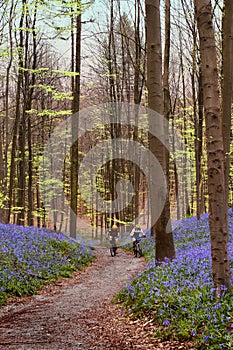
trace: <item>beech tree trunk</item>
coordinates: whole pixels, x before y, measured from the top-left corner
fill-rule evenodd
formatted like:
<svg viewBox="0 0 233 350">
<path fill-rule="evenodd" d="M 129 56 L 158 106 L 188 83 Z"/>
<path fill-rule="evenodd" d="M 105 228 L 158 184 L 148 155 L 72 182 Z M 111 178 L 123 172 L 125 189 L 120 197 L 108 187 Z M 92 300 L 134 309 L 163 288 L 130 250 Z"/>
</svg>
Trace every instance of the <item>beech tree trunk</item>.
<svg viewBox="0 0 233 350">
<path fill-rule="evenodd" d="M 212 264 L 213 278 L 216 297 L 222 294 L 223 287 L 229 290 L 231 286 L 230 271 L 230 267 L 228 255 L 228 231 L 225 188 L 224 167 L 224 156 L 221 117 L 221 105 L 219 93 L 216 46 L 212 18 L 212 8 L 210 0 L 194 0 L 195 8 L 195 12 L 200 40 L 200 49 L 203 81 L 204 106 L 206 126 L 207 148 L 208 174 L 209 213 L 209 221 L 211 242 Z"/>
<path fill-rule="evenodd" d="M 24 32 L 23 29 L 25 15 L 25 11 L 26 1 L 22 0 L 22 9 L 21 13 L 19 26 L 20 30 L 19 36 L 18 55 L 19 62 L 18 65 L 18 72 L 16 92 L 16 98 L 15 117 L 13 129 L 13 134 L 11 154 L 10 173 L 9 185 L 8 216 L 8 222 L 10 222 L 11 214 L 11 209 L 13 202 L 13 190 L 15 177 L 16 167 L 16 157 L 17 147 L 18 133 L 20 121 L 21 109 L 21 86 L 23 79 L 22 71 L 23 65 Z"/>
<path fill-rule="evenodd" d="M 2 134 L 0 131 L 0 193 L 4 193 L 4 177 L 5 173 L 4 168 L 3 149 L 2 140 Z M 5 221 L 5 212 L 3 207 L 2 206 L 3 203 L 1 203 L 2 201 L 1 197 L 0 200 L 0 223 L 6 222 Z"/>
<path fill-rule="evenodd" d="M 148 99 L 148 105 L 150 109 L 155 111 L 161 115 L 163 115 L 164 109 L 163 88 L 162 79 L 162 60 L 161 37 L 160 14 L 160 0 L 145 0 L 146 10 L 147 47 L 147 77 Z M 170 211 L 169 190 L 167 184 L 167 194 L 164 207 L 160 216 L 156 223 L 152 227 L 152 233 L 156 238 L 156 244 L 155 248 L 156 254 L 156 258 L 158 261 L 162 261 L 166 258 L 174 258 L 175 254 L 174 244 L 170 222 Z M 167 155 L 167 151 L 163 145 L 154 137 L 150 135 L 149 140 L 149 144 L 150 150 L 155 156 L 160 163 L 168 183 Z M 151 209 L 152 223 L 157 199 L 155 198 L 152 187 L 150 201 Z M 149 123 L 156 123 L 155 116 L 151 116 Z M 157 180 L 156 179 L 152 179 L 152 183 Z"/>
<path fill-rule="evenodd" d="M 164 115 L 167 120 L 169 120 L 171 109 L 170 97 L 169 84 L 169 72 L 170 52 L 170 26 L 171 28 L 170 21 L 170 6 L 171 8 L 170 0 L 166 0 L 165 3 L 165 38 L 164 59 L 164 71 L 163 78 L 164 98 Z"/>
<path fill-rule="evenodd" d="M 231 123 L 232 101 L 233 75 L 233 0 L 225 0 L 224 4 L 225 6 L 224 10 L 223 25 L 223 65 L 222 70 L 223 70 L 222 93 L 222 110 L 223 132 L 223 139 L 225 158 L 225 179 L 226 197 L 227 199 L 226 204 L 228 209 L 229 180 L 230 162 L 230 141 Z"/>
<path fill-rule="evenodd" d="M 80 77 L 81 57 L 81 1 L 77 0 L 77 9 L 80 13 L 76 15 L 76 26 L 75 24 L 76 32 L 72 37 L 73 38 L 72 45 L 72 69 L 79 75 L 75 75 L 72 80 L 72 89 L 73 95 L 72 112 L 74 113 L 72 117 L 72 139 L 73 141 L 71 149 L 71 178 L 70 182 L 71 190 L 71 200 L 70 204 L 71 208 L 70 219 L 70 233 L 71 237 L 76 238 L 77 214 L 78 199 L 77 201 L 78 193 L 78 141 L 75 139 L 76 131 L 79 125 L 79 121 L 78 114 L 80 102 Z"/>
<path fill-rule="evenodd" d="M 195 130 L 195 135 L 196 137 L 195 142 L 195 146 L 196 168 L 196 186 L 197 192 L 196 190 L 197 196 L 197 216 L 198 220 L 200 219 L 200 215 L 204 213 L 204 195 L 203 190 L 202 167 L 202 162 L 203 140 L 203 94 L 202 73 L 201 69 L 199 66 L 198 88 L 199 89 L 198 94 L 198 120 L 196 121 Z"/>
</svg>

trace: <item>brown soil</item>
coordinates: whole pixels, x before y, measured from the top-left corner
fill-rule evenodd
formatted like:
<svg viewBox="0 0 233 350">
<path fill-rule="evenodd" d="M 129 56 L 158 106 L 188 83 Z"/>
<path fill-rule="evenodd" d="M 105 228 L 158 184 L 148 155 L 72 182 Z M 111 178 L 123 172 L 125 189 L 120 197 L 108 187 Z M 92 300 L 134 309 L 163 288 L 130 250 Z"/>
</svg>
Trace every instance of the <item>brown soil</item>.
<svg viewBox="0 0 233 350">
<path fill-rule="evenodd" d="M 106 248 L 97 247 L 96 252 L 97 258 L 93 264 L 80 272 L 75 272 L 72 279 L 63 279 L 53 285 L 43 288 L 37 295 L 9 301 L 7 305 L 0 309 L 0 349 L 29 350 L 71 350 L 75 349 L 86 350 L 96 349 L 100 350 L 111 349 L 146 349 L 168 349 L 192 349 L 191 345 L 174 342 L 163 342 L 152 337 L 153 327 L 151 320 L 135 321 L 125 318 L 120 305 L 113 304 L 111 300 L 120 288 L 128 283 L 129 279 L 136 275 L 145 265 L 144 259 L 135 259 L 130 253 L 120 250 L 116 257 L 112 258 Z"/>
</svg>

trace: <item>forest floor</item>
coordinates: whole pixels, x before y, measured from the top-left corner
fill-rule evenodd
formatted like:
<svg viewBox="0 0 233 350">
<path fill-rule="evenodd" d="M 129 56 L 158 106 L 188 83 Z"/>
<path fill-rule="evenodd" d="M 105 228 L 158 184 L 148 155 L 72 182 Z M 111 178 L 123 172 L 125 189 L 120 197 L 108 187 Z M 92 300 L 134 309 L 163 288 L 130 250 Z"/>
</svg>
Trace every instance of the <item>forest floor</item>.
<svg viewBox="0 0 233 350">
<path fill-rule="evenodd" d="M 133 320 L 123 316 L 120 304 L 112 304 L 112 299 L 119 290 L 145 266 L 145 260 L 134 258 L 132 254 L 119 249 L 118 255 L 112 259 L 107 248 L 97 247 L 95 262 L 83 270 L 75 272 L 72 279 L 62 279 L 51 285 L 44 287 L 37 295 L 9 300 L 7 304 L 0 309 L 0 349 L 10 349 L 19 350 L 23 349 L 32 350 L 36 349 L 41 350 L 88 350 L 95 349 L 99 350 L 112 349 L 118 350 L 127 349 L 158 349 L 171 350 L 192 349 L 192 344 L 167 341 L 163 343 L 160 339 L 152 337 L 153 326 L 150 321 Z"/>
</svg>

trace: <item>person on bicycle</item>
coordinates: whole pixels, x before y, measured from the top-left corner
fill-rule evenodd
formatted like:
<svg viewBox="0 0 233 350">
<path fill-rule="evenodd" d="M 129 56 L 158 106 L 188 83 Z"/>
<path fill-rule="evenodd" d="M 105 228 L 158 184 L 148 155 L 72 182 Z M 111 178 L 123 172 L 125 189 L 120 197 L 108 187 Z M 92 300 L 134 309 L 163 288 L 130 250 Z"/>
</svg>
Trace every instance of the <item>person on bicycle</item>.
<svg viewBox="0 0 233 350">
<path fill-rule="evenodd" d="M 110 241 L 114 239 L 115 241 L 116 250 L 118 247 L 118 243 L 119 233 L 119 229 L 117 225 L 115 223 L 110 230 L 109 228 L 108 235 L 109 242 Z"/>
<path fill-rule="evenodd" d="M 132 238 L 133 245 L 133 249 L 135 248 L 136 242 L 138 238 L 144 237 L 146 236 L 144 232 L 141 228 L 140 225 L 137 224 L 132 230 L 130 234 L 130 235 Z"/>
</svg>

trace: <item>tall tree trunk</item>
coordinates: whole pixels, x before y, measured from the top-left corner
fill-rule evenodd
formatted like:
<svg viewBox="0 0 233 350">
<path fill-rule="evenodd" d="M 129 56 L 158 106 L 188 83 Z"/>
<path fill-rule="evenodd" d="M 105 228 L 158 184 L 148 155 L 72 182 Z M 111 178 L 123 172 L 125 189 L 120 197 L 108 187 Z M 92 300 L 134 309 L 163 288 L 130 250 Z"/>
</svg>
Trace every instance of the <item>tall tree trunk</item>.
<svg viewBox="0 0 233 350">
<path fill-rule="evenodd" d="M 170 31 L 171 27 L 170 20 L 170 9 L 171 7 L 170 0 L 165 0 L 165 39 L 164 56 L 163 75 L 164 107 L 164 116 L 168 122 L 170 118 L 171 108 L 171 104 L 169 86 L 169 73 L 170 51 Z M 165 151 L 166 159 L 166 172 L 167 170 L 166 176 L 168 183 L 169 195 L 170 193 L 170 183 L 169 170 L 170 166 L 169 159 L 169 152 Z M 169 138 L 168 134 L 169 130 L 166 130 L 167 134 L 167 139 L 168 137 Z M 169 143 L 168 138 L 167 140 Z"/>
<path fill-rule="evenodd" d="M 25 194 L 26 178 L 25 174 L 26 168 L 25 149 L 26 145 L 26 112 L 28 103 L 29 93 L 29 76 L 28 67 L 29 35 L 29 31 L 28 14 L 26 10 L 25 21 L 25 27 L 26 33 L 25 31 L 24 54 L 24 79 L 22 79 L 23 101 L 23 105 L 21 119 L 19 127 L 18 145 L 19 149 L 19 169 L 18 184 L 17 203 L 19 214 L 18 212 L 17 223 L 18 225 L 22 224 L 23 226 L 25 223 Z"/>
<path fill-rule="evenodd" d="M 171 109 L 170 97 L 169 86 L 169 71 L 170 51 L 170 5 L 170 0 L 166 0 L 165 3 L 165 37 L 164 58 L 164 70 L 163 79 L 164 99 L 164 115 L 167 120 L 169 120 Z"/>
<path fill-rule="evenodd" d="M 114 15 L 113 0 L 111 0 L 110 5 L 110 18 L 109 31 L 108 50 L 108 67 L 109 79 L 110 99 L 111 102 L 116 102 L 117 100 L 116 90 L 114 76 L 113 63 L 112 59 L 113 54 L 112 53 L 114 42 Z"/>
<path fill-rule="evenodd" d="M 33 198 L 34 200 L 33 191 L 33 165 L 32 142 L 31 119 L 31 117 L 29 113 L 27 117 L 28 119 L 27 127 L 28 135 L 27 133 L 28 149 L 28 225 L 32 226 L 33 224 Z M 36 0 L 34 10 L 32 27 L 33 41 L 32 39 L 33 45 L 33 60 L 32 67 L 33 71 L 35 71 L 37 64 L 37 35 L 36 26 L 37 16 L 38 4 L 38 0 Z M 31 110 L 33 98 L 34 87 L 36 78 L 34 72 L 32 72 L 32 75 L 30 84 L 29 95 L 28 99 L 27 110 Z"/>
<path fill-rule="evenodd" d="M 211 241 L 212 263 L 213 279 L 216 296 L 221 295 L 223 286 L 230 291 L 231 284 L 230 271 L 230 267 L 228 255 L 228 230 L 225 189 L 224 166 L 224 156 L 222 130 L 221 117 L 221 106 L 219 93 L 217 61 L 216 45 L 212 20 L 212 8 L 210 0 L 194 0 L 196 16 L 200 40 L 200 49 L 203 80 L 204 108 L 206 125 L 207 147 L 208 171 L 209 216 L 210 233 Z"/>
<path fill-rule="evenodd" d="M 135 124 L 136 128 L 134 130 L 133 134 L 134 140 L 138 142 L 138 128 L 137 130 L 138 124 L 138 105 L 140 104 L 141 100 L 140 76 L 141 53 L 140 26 L 140 4 L 138 0 L 135 0 L 135 33 L 134 31 L 135 38 L 135 52 L 134 75 L 134 94 L 135 114 Z M 134 179 L 134 188 L 137 193 L 134 197 L 134 217 L 138 218 L 139 213 L 140 197 L 139 199 L 140 193 L 140 173 L 138 168 L 135 164 L 133 167 Z M 137 156 L 135 153 L 135 160 Z"/>
<path fill-rule="evenodd" d="M 147 76 L 148 98 L 148 105 L 150 109 L 155 111 L 161 115 L 163 115 L 164 104 L 163 99 L 162 70 L 162 60 L 161 37 L 160 14 L 160 0 L 145 0 L 146 10 L 147 47 Z M 155 249 L 156 253 L 156 259 L 162 261 L 166 258 L 173 258 L 175 254 L 174 244 L 170 222 L 170 212 L 169 191 L 167 187 L 167 194 L 164 207 L 160 216 L 156 223 L 152 227 L 152 233 L 156 238 L 156 245 Z M 167 151 L 163 145 L 154 137 L 150 136 L 149 143 L 150 150 L 155 156 L 160 163 L 166 178 L 168 173 L 167 168 Z M 156 205 L 155 200 L 158 200 L 153 193 L 153 188 L 150 190 L 151 194 L 150 201 L 152 221 L 153 222 L 153 218 Z M 154 123 L 156 123 L 155 116 L 150 117 L 150 126 Z M 156 180 L 153 178 L 152 183 Z"/>
<path fill-rule="evenodd" d="M 28 12 L 26 12 L 25 21 L 25 27 L 26 33 L 25 32 L 24 54 L 24 70 L 23 91 L 23 95 L 24 99 L 23 104 L 23 108 L 20 125 L 19 132 L 19 168 L 18 191 L 18 202 L 19 212 L 17 220 L 17 223 L 24 225 L 25 223 L 26 199 L 26 173 L 26 158 L 25 154 L 26 146 L 26 140 L 27 126 L 30 125 L 30 120 L 27 124 L 27 118 L 30 118 L 26 111 L 31 109 L 32 101 L 33 90 L 33 86 L 35 83 L 35 76 L 33 72 L 33 78 L 31 83 L 30 81 L 29 64 L 29 60 L 30 32 L 31 32 L 29 16 Z M 36 39 L 35 26 L 36 17 L 34 13 L 33 26 L 33 41 L 35 46 L 35 37 Z M 33 160 L 29 159 L 30 169 L 29 180 L 29 184 L 32 179 L 32 161 Z M 32 214 L 31 201 L 31 194 L 32 188 L 28 191 L 30 202 L 30 211 Z M 36 67 L 35 63 L 35 47 L 34 48 L 34 59 L 32 68 L 34 71 Z M 29 146 L 29 155 L 31 158 L 31 140 L 27 140 L 29 141 L 28 148 Z M 35 12 L 37 9 L 37 5 L 35 2 Z M 28 130 L 28 134 L 29 136 L 32 130 Z M 31 219 L 29 224 L 32 224 Z"/>
<path fill-rule="evenodd" d="M 26 132 L 26 118 L 25 111 L 23 111 L 19 128 L 19 136 L 18 140 L 19 152 L 19 166 L 18 183 L 17 204 L 18 209 L 17 224 L 19 225 L 23 225 L 25 224 L 24 219 L 25 221 L 25 187 L 26 183 L 25 178 L 26 178 L 25 174 L 26 166 L 25 154 Z"/>
<path fill-rule="evenodd" d="M 12 0 L 11 3 L 10 11 L 9 16 L 9 41 L 10 51 L 9 56 L 10 54 L 8 65 L 6 71 L 6 77 L 5 98 L 5 148 L 4 153 L 5 160 L 4 158 L 5 163 L 4 172 L 4 185 L 3 192 L 1 193 L 7 194 L 8 185 L 7 181 L 8 163 L 8 159 L 9 137 L 9 109 L 10 105 L 9 107 L 10 79 L 10 73 L 13 60 L 13 40 L 12 36 L 13 32 L 13 17 L 14 5 L 14 1 Z M 4 221 L 5 221 L 7 214 L 6 208 L 5 210 L 4 217 Z M 4 200 L 5 207 L 7 207 L 7 200 Z"/>
<path fill-rule="evenodd" d="M 73 40 L 72 47 L 72 53 L 74 53 L 74 58 L 72 55 L 72 60 L 74 63 L 74 69 L 75 73 L 79 73 L 74 77 L 73 88 L 73 97 L 72 110 L 73 114 L 72 119 L 72 136 L 71 159 L 71 200 L 70 204 L 71 208 L 70 215 L 70 233 L 71 237 L 76 238 L 77 214 L 77 210 L 78 202 L 77 198 L 78 194 L 78 142 L 75 138 L 79 124 L 78 119 L 78 115 L 80 104 L 80 79 L 81 57 L 81 0 L 77 0 L 77 11 L 80 11 L 76 15 L 76 23 L 75 44 Z"/>
<path fill-rule="evenodd" d="M 223 29 L 223 70 L 222 93 L 222 113 L 223 139 L 225 159 L 225 177 L 226 199 L 227 210 L 228 208 L 229 182 L 230 160 L 230 141 L 231 123 L 232 101 L 233 75 L 233 0 L 225 0 L 224 3 Z"/>
<path fill-rule="evenodd" d="M 170 117 L 172 128 L 172 150 L 174 157 L 173 161 L 174 173 L 174 184 L 175 188 L 176 208 L 176 215 L 178 221 L 182 216 L 181 215 L 181 206 L 180 199 L 179 186 L 179 182 L 178 171 L 176 162 L 175 149 L 175 113 L 177 102 L 177 95 L 172 106 L 171 107 L 171 113 Z"/>
<path fill-rule="evenodd" d="M 181 30 L 180 29 L 179 35 L 180 51 L 179 56 L 180 54 L 181 79 L 182 81 L 182 93 L 183 107 L 182 105 L 183 113 L 183 123 L 182 128 L 183 126 L 184 142 L 185 150 L 189 149 L 188 148 L 187 131 L 187 114 L 186 93 L 185 74 L 183 58 L 183 39 L 181 34 Z M 184 216 L 188 215 L 189 217 L 190 213 L 190 207 L 188 189 L 188 171 L 187 152 L 184 152 L 183 160 L 184 164 L 183 169 L 183 214 Z"/>
<path fill-rule="evenodd" d="M 196 168 L 196 182 L 197 204 L 197 217 L 198 221 L 200 219 L 200 215 L 204 213 L 204 196 L 203 191 L 202 168 L 202 162 L 203 140 L 203 93 L 202 74 L 201 67 L 199 67 L 198 86 L 198 120 L 195 120 L 196 124 L 195 133 L 195 140 L 196 146 L 195 146 Z"/>
<path fill-rule="evenodd" d="M 4 193 L 4 183 L 5 173 L 4 168 L 3 151 L 2 136 L 2 132 L 0 132 L 0 193 Z M 4 198 L 0 198 L 0 223 L 6 222 L 5 221 L 5 213 L 3 203 L 4 205 Z"/>
<path fill-rule="evenodd" d="M 16 92 L 16 104 L 15 117 L 13 131 L 13 135 L 11 155 L 10 173 L 9 188 L 8 214 L 8 222 L 10 222 L 11 211 L 11 207 L 13 202 L 13 191 L 15 175 L 16 165 L 15 166 L 17 146 L 18 131 L 20 122 L 21 108 L 21 87 L 23 79 L 22 71 L 23 65 L 23 54 L 24 32 L 23 27 L 24 23 L 26 0 L 22 0 L 22 8 L 19 27 L 20 29 L 19 37 L 18 54 L 19 59 L 18 68 L 18 72 Z"/>
</svg>

